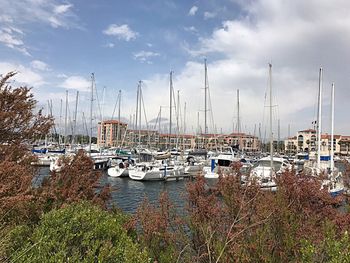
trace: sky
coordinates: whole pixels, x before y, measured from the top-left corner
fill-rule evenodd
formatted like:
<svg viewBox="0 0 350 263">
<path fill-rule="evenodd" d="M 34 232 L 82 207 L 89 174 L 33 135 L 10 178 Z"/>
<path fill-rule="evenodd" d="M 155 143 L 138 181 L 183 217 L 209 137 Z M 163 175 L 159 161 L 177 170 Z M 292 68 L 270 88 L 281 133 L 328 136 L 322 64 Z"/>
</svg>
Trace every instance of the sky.
<svg viewBox="0 0 350 263">
<path fill-rule="evenodd" d="M 173 85 L 175 95 L 179 94 L 180 123 L 186 122 L 186 133 L 194 133 L 204 127 L 204 58 L 207 61 L 209 90 L 211 104 L 208 121 L 209 132 L 230 133 L 237 130 L 237 88 L 240 93 L 240 113 L 241 131 L 257 135 L 261 123 L 261 136 L 268 134 L 269 106 L 268 89 L 269 77 L 268 64 L 272 63 L 273 133 L 277 136 L 277 120 L 280 119 L 280 137 L 293 135 L 299 130 L 310 128 L 316 117 L 319 67 L 324 69 L 322 95 L 323 133 L 330 132 L 330 103 L 331 83 L 335 82 L 335 130 L 337 134 L 350 135 L 349 109 L 350 57 L 350 0 L 206 0 L 200 1 L 178 0 L 132 0 L 128 1 L 88 0 L 65 1 L 55 0 L 0 0 L 0 75 L 12 71 L 18 72 L 11 84 L 31 86 L 39 106 L 47 110 L 47 100 L 52 101 L 54 115 L 59 125 L 59 115 L 64 116 L 67 90 L 69 103 L 68 112 L 71 120 L 75 109 L 76 92 L 79 91 L 78 108 L 78 121 L 82 119 L 82 113 L 88 120 L 90 100 L 91 72 L 95 75 L 98 100 L 94 100 L 94 122 L 111 117 L 120 89 L 122 93 L 121 113 L 123 120 L 128 121 L 135 112 L 138 80 L 142 80 L 142 90 L 147 120 L 153 126 L 161 107 L 164 133 L 169 114 L 169 72 L 173 71 Z"/>
</svg>

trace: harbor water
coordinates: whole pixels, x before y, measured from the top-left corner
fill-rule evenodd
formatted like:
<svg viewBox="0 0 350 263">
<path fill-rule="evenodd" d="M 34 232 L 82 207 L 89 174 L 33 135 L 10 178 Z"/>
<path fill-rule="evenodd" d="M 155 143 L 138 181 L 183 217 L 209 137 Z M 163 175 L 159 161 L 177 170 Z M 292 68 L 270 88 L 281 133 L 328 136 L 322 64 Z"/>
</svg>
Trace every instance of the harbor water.
<svg viewBox="0 0 350 263">
<path fill-rule="evenodd" d="M 109 184 L 111 187 L 111 200 L 110 205 L 119 208 L 124 212 L 134 214 L 145 198 L 147 198 L 151 204 L 158 204 L 159 195 L 164 191 L 166 191 L 173 205 L 180 211 L 182 211 L 185 205 L 186 201 L 185 193 L 187 180 L 171 181 L 166 182 L 162 181 L 135 181 L 128 178 L 110 177 L 107 175 L 107 171 L 102 171 L 102 175 L 100 181 L 100 187 Z M 41 167 L 38 171 L 38 176 L 33 181 L 33 186 L 39 186 L 41 183 L 44 177 L 48 176 L 50 172 L 48 167 Z"/>
<path fill-rule="evenodd" d="M 165 181 L 134 181 L 129 178 L 109 177 L 106 172 L 103 172 L 103 176 L 101 178 L 101 185 L 109 184 L 112 188 L 111 197 L 111 203 L 122 210 L 124 212 L 134 214 L 145 198 L 147 198 L 151 204 L 158 204 L 159 195 L 164 191 L 166 191 L 173 205 L 181 210 L 185 206 L 186 200 L 185 193 L 187 180 L 173 181 L 163 182 Z"/>
</svg>

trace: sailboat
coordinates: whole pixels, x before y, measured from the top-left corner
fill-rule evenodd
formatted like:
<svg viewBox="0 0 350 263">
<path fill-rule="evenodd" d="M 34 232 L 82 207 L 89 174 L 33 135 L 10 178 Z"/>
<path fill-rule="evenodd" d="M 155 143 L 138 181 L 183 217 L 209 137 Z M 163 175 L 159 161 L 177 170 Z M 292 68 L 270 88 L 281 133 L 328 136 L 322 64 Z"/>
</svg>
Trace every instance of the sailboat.
<svg viewBox="0 0 350 263">
<path fill-rule="evenodd" d="M 321 184 L 321 189 L 327 189 L 331 196 L 337 196 L 344 191 L 344 187 L 341 173 L 334 165 L 334 100 L 335 86 L 332 82 L 331 93 L 331 126 L 330 151 L 329 158 L 324 158 L 321 155 L 321 142 L 322 108 L 322 91 L 323 75 L 323 71 L 322 66 L 319 71 L 319 81 L 318 104 L 318 109 L 317 132 L 317 161 L 316 165 L 312 162 L 306 162 L 304 166 L 305 171 L 308 171 L 312 176 L 318 176 L 324 173 L 327 177 L 326 179 L 322 179 Z"/>
<path fill-rule="evenodd" d="M 292 168 L 288 161 L 282 158 L 278 158 L 273 156 L 274 152 L 273 151 L 273 143 L 272 120 L 272 106 L 273 108 L 272 101 L 272 64 L 269 64 L 269 90 L 270 94 L 269 95 L 270 99 L 269 103 L 270 113 L 269 119 L 270 129 L 270 156 L 262 158 L 255 164 L 250 173 L 248 177 L 242 177 L 243 182 L 248 184 L 254 181 L 264 190 L 268 190 L 275 191 L 277 190 L 276 177 L 286 170 Z"/>
</svg>

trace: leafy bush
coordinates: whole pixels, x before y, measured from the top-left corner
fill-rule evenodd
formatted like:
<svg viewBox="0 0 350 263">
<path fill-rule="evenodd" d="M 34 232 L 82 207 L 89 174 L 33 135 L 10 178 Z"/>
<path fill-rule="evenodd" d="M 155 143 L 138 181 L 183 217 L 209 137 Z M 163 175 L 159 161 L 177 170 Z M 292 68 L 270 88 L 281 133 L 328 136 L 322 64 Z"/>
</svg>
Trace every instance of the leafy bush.
<svg viewBox="0 0 350 263">
<path fill-rule="evenodd" d="M 132 241 L 123 227 L 123 224 L 127 221 L 126 217 L 119 213 L 115 213 L 107 212 L 87 202 L 76 204 L 72 204 L 58 210 L 54 210 L 44 215 L 39 224 L 30 231 L 27 226 L 19 226 L 13 229 L 8 235 L 8 246 L 7 250 L 9 259 L 15 262 L 134 262 L 149 262 L 148 254 Z"/>
</svg>

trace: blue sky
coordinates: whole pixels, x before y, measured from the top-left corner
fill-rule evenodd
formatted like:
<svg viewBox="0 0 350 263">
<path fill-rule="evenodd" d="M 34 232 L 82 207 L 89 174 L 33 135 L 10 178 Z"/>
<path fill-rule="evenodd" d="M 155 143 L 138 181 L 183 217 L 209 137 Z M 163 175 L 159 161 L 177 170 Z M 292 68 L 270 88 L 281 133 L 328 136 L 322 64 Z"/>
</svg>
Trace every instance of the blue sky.
<svg viewBox="0 0 350 263">
<path fill-rule="evenodd" d="M 253 133 L 254 125 L 259 123 L 268 124 L 264 96 L 267 86 L 268 63 L 272 61 L 275 102 L 278 106 L 274 111 L 274 120 L 280 118 L 282 136 L 287 135 L 287 127 L 290 123 L 293 131 L 310 127 L 315 115 L 315 104 L 317 89 L 318 67 L 323 66 L 325 70 L 324 90 L 324 132 L 328 131 L 329 86 L 332 81 L 336 82 L 336 129 L 338 133 L 348 134 L 347 109 L 349 74 L 349 56 L 347 49 L 350 43 L 350 20 L 347 15 L 350 10 L 348 1 L 336 0 L 330 4 L 327 0 L 294 1 L 262 0 L 180 1 L 162 0 L 144 1 L 91 1 L 29 0 L 18 1 L 0 0 L 0 74 L 17 69 L 16 83 L 31 85 L 40 105 L 45 106 L 48 99 L 53 100 L 55 115 L 59 115 L 60 99 L 65 99 L 65 91 L 69 90 L 70 109 L 73 110 L 76 90 L 80 90 L 79 114 L 88 112 L 90 73 L 95 72 L 97 89 L 102 101 L 102 91 L 105 86 L 103 110 L 105 117 L 111 116 L 119 88 L 123 91 L 122 114 L 128 120 L 135 110 L 137 80 L 144 80 L 144 97 L 148 121 L 156 117 L 161 105 L 164 109 L 163 116 L 167 116 L 169 71 L 174 70 L 174 90 L 180 90 L 180 105 L 187 104 L 187 132 L 195 132 L 197 123 L 197 112 L 200 111 L 200 123 L 203 123 L 204 80 L 203 59 L 207 57 L 212 108 L 217 131 L 232 132 L 235 119 L 236 90 L 240 88 L 242 130 Z"/>
</svg>

